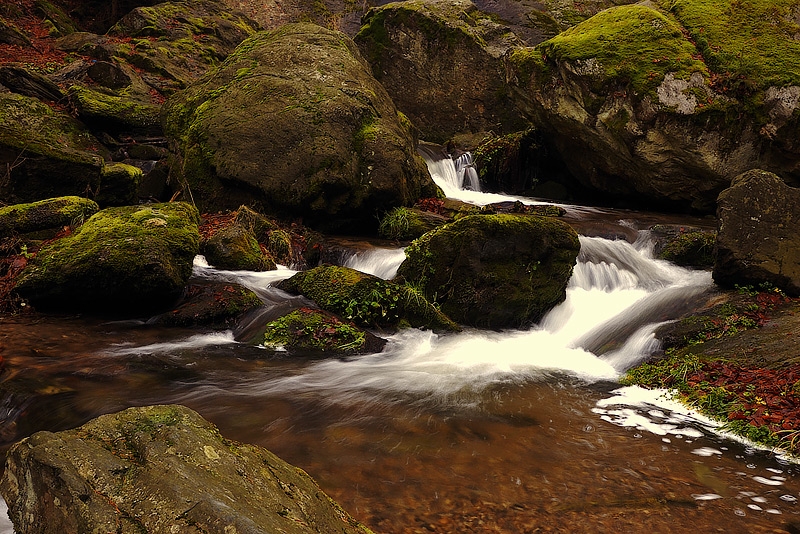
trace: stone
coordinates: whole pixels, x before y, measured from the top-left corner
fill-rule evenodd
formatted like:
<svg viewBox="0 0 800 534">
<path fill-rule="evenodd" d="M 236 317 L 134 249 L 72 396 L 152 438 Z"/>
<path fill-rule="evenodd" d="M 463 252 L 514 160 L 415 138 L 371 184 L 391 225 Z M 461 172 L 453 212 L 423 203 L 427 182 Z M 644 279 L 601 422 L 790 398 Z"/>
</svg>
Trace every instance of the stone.
<svg viewBox="0 0 800 534">
<path fill-rule="evenodd" d="M 81 311 L 127 316 L 156 313 L 173 304 L 182 293 L 191 273 L 194 258 L 199 250 L 198 213 L 194 207 L 185 203 L 171 203 L 108 208 L 95 214 L 71 235 L 46 244 L 28 263 L 15 282 L 15 292 L 41 310 Z"/>
<path fill-rule="evenodd" d="M 174 309 L 159 315 L 148 320 L 148 324 L 185 327 L 196 326 L 207 326 L 223 328 L 233 328 L 236 324 L 237 320 L 245 314 L 263 305 L 261 299 L 252 291 L 241 285 L 219 282 L 198 280 L 188 283 L 184 292 Z"/>
<path fill-rule="evenodd" d="M 273 259 L 263 252 L 253 232 L 241 224 L 235 224 L 217 231 L 210 237 L 201 243 L 201 252 L 206 258 L 210 265 L 220 269 L 260 271 L 273 270 L 277 267 Z"/>
<path fill-rule="evenodd" d="M 29 70 L 17 65 L 5 65 L 0 68 L 0 83 L 13 92 L 46 101 L 62 102 L 64 95 L 60 88 L 46 76 Z"/>
<path fill-rule="evenodd" d="M 301 217 L 306 225 L 344 233 L 375 232 L 378 214 L 400 205 L 412 205 L 419 197 L 436 196 L 437 190 L 422 159 L 416 153 L 409 122 L 400 115 L 385 90 L 374 79 L 354 43 L 343 34 L 308 24 L 295 24 L 259 34 L 243 42 L 218 70 L 166 102 L 164 109 L 164 127 L 174 153 L 173 173 L 187 182 L 201 210 L 235 209 L 241 204 L 256 205 L 266 214 L 287 217 Z"/>
<path fill-rule="evenodd" d="M 140 182 L 143 180 L 143 171 L 137 167 L 123 163 L 113 163 L 104 165 L 101 175 L 101 182 L 95 197 L 96 201 L 103 207 L 114 206 L 124 206 L 136 204 L 138 201 L 138 190 Z"/>
<path fill-rule="evenodd" d="M 302 470 L 287 463 L 265 449 L 232 441 L 221 436 L 217 428 L 190 409 L 179 405 L 163 405 L 134 408 L 96 418 L 76 429 L 56 433 L 41 431 L 21 441 L 9 451 L 0 490 L 9 507 L 9 515 L 17 532 L 52 534 L 71 532 L 154 532 L 228 534 L 232 532 L 306 534 L 314 533 L 369 534 L 369 530 L 351 517 L 323 492 L 312 478 Z"/>
<path fill-rule="evenodd" d="M 263 346 L 277 350 L 288 350 L 292 355 L 315 356 L 338 356 L 381 352 L 386 344 L 385 340 L 348 322 L 343 321 L 334 314 L 321 310 L 303 307 L 293 311 L 265 325 Z"/>
<path fill-rule="evenodd" d="M 737 176 L 732 182 L 730 187 L 721 193 L 718 200 L 718 228 L 716 244 L 716 257 L 712 274 L 716 283 L 726 287 L 768 284 L 781 289 L 793 296 L 800 296 L 800 239 L 796 230 L 800 225 L 800 190 L 789 186 L 775 174 L 759 169 L 754 169 Z"/>
<path fill-rule="evenodd" d="M 458 323 L 485 328 L 524 328 L 541 319 L 545 312 L 566 299 L 566 288 L 580 248 L 577 233 L 567 224 L 554 218 L 511 214 L 469 215 L 431 231 L 413 242 L 406 250 L 407 259 L 399 266 L 398 277 L 420 287 L 424 295 L 440 304 L 442 311 Z"/>
<path fill-rule="evenodd" d="M 0 239 L 15 234 L 22 234 L 50 229 L 59 229 L 65 226 L 81 224 L 99 210 L 97 203 L 92 200 L 80 197 L 71 196 L 48 199 L 26 204 L 19 204 L 0 208 Z"/>
</svg>

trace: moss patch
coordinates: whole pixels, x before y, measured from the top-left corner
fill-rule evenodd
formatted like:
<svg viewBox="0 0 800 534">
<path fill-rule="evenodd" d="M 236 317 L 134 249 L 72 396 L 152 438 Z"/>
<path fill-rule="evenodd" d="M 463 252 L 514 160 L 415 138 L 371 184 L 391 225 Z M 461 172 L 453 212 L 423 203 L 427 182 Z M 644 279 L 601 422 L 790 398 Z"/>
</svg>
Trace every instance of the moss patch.
<svg viewBox="0 0 800 534">
<path fill-rule="evenodd" d="M 380 351 L 384 343 L 368 333 L 350 323 L 345 323 L 330 313 L 308 308 L 301 308 L 266 325 L 265 339 L 263 345 L 269 347 L 282 347 L 292 349 L 318 351 L 328 353 L 351 354 Z"/>
<path fill-rule="evenodd" d="M 69 196 L 16 205 L 0 208 L 0 236 L 4 237 L 14 233 L 21 234 L 41 230 L 81 224 L 99 210 L 97 203 L 91 200 L 79 197 Z"/>
</svg>

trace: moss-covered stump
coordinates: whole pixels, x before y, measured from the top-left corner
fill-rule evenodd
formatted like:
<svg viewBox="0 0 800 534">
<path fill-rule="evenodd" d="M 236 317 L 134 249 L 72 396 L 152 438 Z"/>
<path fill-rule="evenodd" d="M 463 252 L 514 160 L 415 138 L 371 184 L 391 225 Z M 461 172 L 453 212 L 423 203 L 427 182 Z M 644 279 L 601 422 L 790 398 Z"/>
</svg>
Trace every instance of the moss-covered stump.
<svg viewBox="0 0 800 534">
<path fill-rule="evenodd" d="M 369 530 L 357 522 L 332 501 L 304 471 L 285 462 L 265 449 L 224 439 L 213 425 L 188 408 L 174 405 L 134 408 L 97 418 L 76 429 L 57 433 L 39 432 L 17 444 L 9 453 L 0 489 L 9 507 L 9 514 L 17 532 L 52 534 L 70 532 L 205 532 L 211 534 L 257 532 L 369 534 Z"/>
<path fill-rule="evenodd" d="M 577 234 L 570 226 L 556 219 L 534 216 L 502 214 L 467 216 L 430 232 L 412 243 L 406 250 L 407 259 L 399 267 L 398 276 L 420 286 L 427 297 L 441 303 L 442 311 L 459 323 L 488 328 L 509 328 L 526 327 L 540 319 L 551 308 L 566 299 L 566 287 L 580 248 Z"/>
<path fill-rule="evenodd" d="M 13 234 L 22 234 L 49 229 L 59 229 L 64 226 L 81 224 L 97 212 L 99 208 L 96 202 L 82 197 L 69 196 L 43 200 L 26 204 L 19 204 L 0 208 L 0 238 L 6 237 Z"/>
<path fill-rule="evenodd" d="M 173 303 L 181 294 L 191 273 L 193 260 L 199 249 L 198 216 L 196 209 L 184 202 L 141 206 L 107 208 L 94 215 L 72 235 L 45 245 L 28 264 L 16 282 L 15 291 L 39 309 L 79 310 L 127 315 L 159 311 Z"/>
<path fill-rule="evenodd" d="M 737 174 L 758 166 L 798 183 L 800 171 L 794 163 L 800 153 L 797 110 L 800 105 L 800 80 L 797 74 L 798 43 L 794 38 L 800 27 L 794 15 L 800 4 L 797 0 L 774 2 L 701 1 L 677 0 L 615 7 L 601 12 L 536 47 L 516 49 L 509 58 L 517 104 L 522 113 L 538 126 L 582 186 L 606 194 L 605 201 L 621 204 L 713 213 L 717 196 Z"/>
<path fill-rule="evenodd" d="M 308 308 L 300 308 L 267 324 L 263 345 L 275 349 L 285 349 L 292 353 L 312 355 L 321 353 L 325 355 L 344 355 L 381 352 L 387 341 L 340 319 L 330 312 Z"/>
<path fill-rule="evenodd" d="M 266 254 L 262 250 L 253 232 L 238 223 L 215 232 L 212 236 L 201 243 L 201 252 L 210 264 L 220 269 L 260 271 L 272 270 L 276 268 L 274 260 Z"/>
<path fill-rule="evenodd" d="M 294 276 L 277 284 L 279 288 L 295 294 L 301 294 L 313 300 L 323 309 L 336 314 L 359 325 L 369 327 L 392 328 L 407 325 L 441 331 L 457 331 L 461 329 L 417 291 L 409 286 L 396 284 L 346 267 L 322 266 L 295 274 Z"/>
<path fill-rule="evenodd" d="M 0 170 L 0 200 L 10 204 L 32 202 L 49 198 L 74 195 L 81 196 L 94 191 L 99 186 L 104 157 L 102 145 L 83 125 L 68 115 L 55 111 L 38 100 L 20 95 L 0 93 Z"/>
<path fill-rule="evenodd" d="M 375 76 L 387 90 L 398 107 L 420 131 L 421 138 L 443 144 L 456 133 L 492 131 L 504 133 L 522 129 L 525 125 L 514 109 L 506 89 L 503 54 L 512 47 L 521 45 L 521 41 L 503 24 L 494 17 L 477 9 L 472 2 L 465 0 L 436 1 L 432 2 L 415 0 L 391 3 L 371 9 L 363 18 L 363 27 L 354 39 L 371 65 Z"/>
<path fill-rule="evenodd" d="M 377 229 L 377 215 L 399 205 L 411 205 L 418 198 L 437 194 L 423 160 L 414 152 L 414 142 L 409 123 L 400 116 L 387 93 L 373 77 L 354 43 L 341 33 L 301 23 L 259 34 L 243 42 L 218 70 L 165 103 L 165 130 L 175 154 L 173 172 L 190 185 L 193 197 L 203 209 L 235 209 L 241 204 L 259 203 L 266 213 L 302 218 L 306 224 L 347 233 L 371 233 Z"/>
<path fill-rule="evenodd" d="M 254 292 L 240 285 L 217 282 L 200 282 L 188 284 L 183 295 L 173 310 L 164 313 L 148 321 L 149 324 L 186 327 L 191 326 L 210 326 L 224 328 L 233 328 L 240 317 L 250 311 L 262 306 L 263 302 Z"/>
</svg>

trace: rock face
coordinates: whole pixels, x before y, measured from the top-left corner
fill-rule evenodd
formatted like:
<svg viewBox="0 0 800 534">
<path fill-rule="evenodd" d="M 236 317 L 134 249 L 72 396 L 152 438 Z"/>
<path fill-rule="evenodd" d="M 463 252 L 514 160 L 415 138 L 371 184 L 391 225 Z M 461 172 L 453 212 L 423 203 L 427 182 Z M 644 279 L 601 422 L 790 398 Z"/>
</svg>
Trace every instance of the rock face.
<svg viewBox="0 0 800 534">
<path fill-rule="evenodd" d="M 79 197 L 70 196 L 43 200 L 34 203 L 13 205 L 0 209 L 0 238 L 15 234 L 23 234 L 42 230 L 59 228 L 82 222 L 96 213 L 99 209 L 97 203 L 91 200 Z"/>
<path fill-rule="evenodd" d="M 737 285 L 756 285 L 766 282 L 795 296 L 800 295 L 800 238 L 796 232 L 800 224 L 800 190 L 786 185 L 777 175 L 761 170 L 751 170 L 736 177 L 729 188 L 722 192 L 719 197 L 718 217 L 719 221 L 713 277 L 718 284 L 730 287 Z"/>
<path fill-rule="evenodd" d="M 100 182 L 104 159 L 100 143 L 82 124 L 65 114 L 57 112 L 35 99 L 21 95 L 0 93 L 0 178 L 0 199 L 10 204 L 30 202 L 61 196 L 82 195 L 97 188 Z"/>
<path fill-rule="evenodd" d="M 15 291 L 40 309 L 80 310 L 128 315 L 158 311 L 176 300 L 182 292 L 191 273 L 193 258 L 199 251 L 198 215 L 196 209 L 184 202 L 141 206 L 109 208 L 94 215 L 74 234 L 45 245 L 29 263 L 16 282 Z"/>
<path fill-rule="evenodd" d="M 457 331 L 461 329 L 429 302 L 425 297 L 408 286 L 395 284 L 347 267 L 323 266 L 294 274 L 291 278 L 279 282 L 276 287 L 294 294 L 301 294 L 313 300 L 323 309 L 337 314 L 359 325 L 369 327 L 395 327 L 405 325 L 448 331 Z"/>
<path fill-rule="evenodd" d="M 0 489 L 9 506 L 9 514 L 17 532 L 40 534 L 83 532 L 265 533 L 370 533 L 329 498 L 305 472 L 283 461 L 265 449 L 233 442 L 223 438 L 215 427 L 187 407 L 173 405 L 132 408 L 116 414 L 102 416 L 76 429 L 57 433 L 39 432 L 15 445 L 9 453 Z"/>
<path fill-rule="evenodd" d="M 605 200 L 673 209 L 713 213 L 718 194 L 738 174 L 758 165 L 791 180 L 798 180 L 797 120 L 798 92 L 793 89 L 800 81 L 794 73 L 796 43 L 791 36 L 799 28 L 788 9 L 771 14 L 760 7 L 729 1 L 710 11 L 691 1 L 672 2 L 672 12 L 667 15 L 643 4 L 615 7 L 602 12 L 534 48 L 517 49 L 509 56 L 509 78 L 517 94 L 520 111 L 542 130 L 580 184 L 607 195 Z M 775 30 L 773 18 L 786 25 L 787 31 Z M 769 59 L 771 53 L 781 61 Z"/>
<path fill-rule="evenodd" d="M 273 32 L 263 33 L 245 41 L 215 73 L 171 99 L 165 105 L 165 128 L 177 156 L 173 171 L 190 185 L 194 200 L 203 207 L 232 208 L 258 201 L 268 213 L 301 217 L 311 225 L 363 232 L 377 225 L 376 215 L 398 205 L 411 205 L 418 198 L 437 194 L 424 162 L 415 152 L 408 122 L 401 117 L 384 89 L 376 82 L 354 44 L 343 34 L 311 25 L 289 25 Z"/>
<path fill-rule="evenodd" d="M 449 0 L 425 1 L 394 2 L 369 11 L 363 19 L 364 26 L 354 39 L 370 63 L 375 76 L 387 90 L 397 106 L 419 130 L 422 139 L 443 144 L 456 133 L 492 131 L 506 133 L 522 129 L 525 125 L 514 109 L 506 90 L 503 54 L 513 46 L 519 46 L 523 43 L 503 24 L 481 11 L 470 0 Z"/>
<path fill-rule="evenodd" d="M 491 328 L 508 328 L 525 327 L 538 320 L 551 308 L 566 299 L 566 287 L 580 248 L 577 233 L 568 225 L 553 218 L 521 215 L 501 214 L 497 215 L 471 215 L 438 228 L 416 240 L 406 250 L 407 258 L 398 270 L 398 276 L 421 286 L 425 295 L 441 304 L 442 311 L 461 324 Z"/>
</svg>

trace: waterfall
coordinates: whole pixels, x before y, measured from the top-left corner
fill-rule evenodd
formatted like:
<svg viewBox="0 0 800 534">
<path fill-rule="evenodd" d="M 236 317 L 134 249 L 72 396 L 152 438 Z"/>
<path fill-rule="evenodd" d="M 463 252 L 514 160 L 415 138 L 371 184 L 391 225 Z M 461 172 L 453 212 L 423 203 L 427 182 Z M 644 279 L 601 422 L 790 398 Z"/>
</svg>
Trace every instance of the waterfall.
<svg viewBox="0 0 800 534">
<path fill-rule="evenodd" d="M 390 395 L 399 392 L 448 397 L 470 395 L 498 382 L 545 379 L 554 373 L 573 376 L 586 381 L 615 380 L 624 371 L 650 355 L 659 346 L 654 337 L 655 328 L 664 321 L 674 319 L 691 307 L 698 296 L 712 286 L 710 273 L 682 268 L 653 258 L 647 243 L 629 243 L 582 235 L 580 254 L 567 290 L 566 300 L 548 313 L 540 324 L 527 331 L 518 330 L 498 332 L 470 329 L 458 334 L 438 335 L 428 331 L 406 329 L 388 337 L 389 342 L 383 352 L 342 360 L 332 359 L 313 363 L 297 375 L 241 382 L 241 393 L 284 393 L 302 391 L 326 391 L 331 399 L 361 398 L 365 395 Z M 364 268 L 382 255 L 390 257 L 389 251 L 376 251 L 376 257 L 363 256 L 354 260 Z"/>
<path fill-rule="evenodd" d="M 371 274 L 386 280 L 390 280 L 396 276 L 398 268 L 405 258 L 404 248 L 396 249 L 374 248 L 352 254 L 344 263 L 344 266 L 352 268 L 368 274 Z"/>
<path fill-rule="evenodd" d="M 460 189 L 468 189 L 474 191 L 480 192 L 480 186 L 477 172 L 473 164 L 472 156 L 470 152 L 465 152 L 453 161 L 458 184 Z"/>
</svg>

